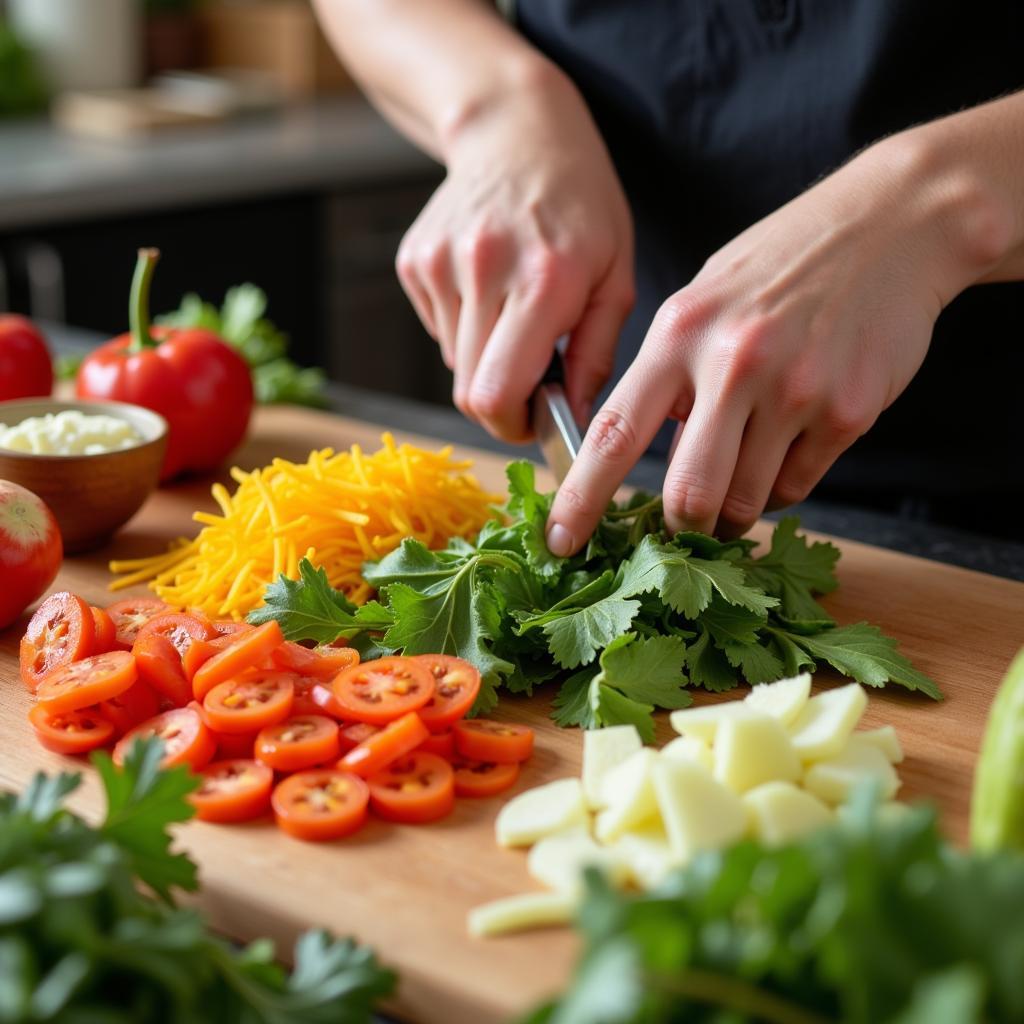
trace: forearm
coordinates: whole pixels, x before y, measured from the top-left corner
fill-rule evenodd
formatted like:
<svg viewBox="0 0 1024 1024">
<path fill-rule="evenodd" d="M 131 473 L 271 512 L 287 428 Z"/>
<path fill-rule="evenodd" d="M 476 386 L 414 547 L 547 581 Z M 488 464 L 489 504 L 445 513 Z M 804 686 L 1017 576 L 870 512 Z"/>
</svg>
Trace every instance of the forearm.
<svg viewBox="0 0 1024 1024">
<path fill-rule="evenodd" d="M 446 154 L 461 131 L 469 124 L 517 98 L 540 93 L 563 77 L 560 72 L 511 28 L 486 0 L 314 0 L 318 15 L 335 48 L 365 92 L 394 125 L 427 152 L 444 162 Z"/>
</svg>

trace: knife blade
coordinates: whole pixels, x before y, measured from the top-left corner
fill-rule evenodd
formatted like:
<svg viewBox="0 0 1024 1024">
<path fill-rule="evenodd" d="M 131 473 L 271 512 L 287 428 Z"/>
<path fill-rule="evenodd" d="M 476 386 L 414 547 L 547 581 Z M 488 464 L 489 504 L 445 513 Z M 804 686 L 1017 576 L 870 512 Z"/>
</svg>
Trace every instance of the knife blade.
<svg viewBox="0 0 1024 1024">
<path fill-rule="evenodd" d="M 565 379 L 563 359 L 560 351 L 556 349 L 545 373 L 534 392 L 532 400 L 532 423 L 537 441 L 547 464 L 561 485 L 581 447 L 582 439 L 567 400 L 564 384 Z"/>
</svg>

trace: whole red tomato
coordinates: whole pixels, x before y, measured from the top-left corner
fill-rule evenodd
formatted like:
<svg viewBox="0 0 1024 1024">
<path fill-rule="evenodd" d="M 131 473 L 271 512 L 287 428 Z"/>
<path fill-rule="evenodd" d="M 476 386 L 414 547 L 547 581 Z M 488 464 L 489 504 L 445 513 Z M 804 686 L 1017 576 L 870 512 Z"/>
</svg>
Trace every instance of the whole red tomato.
<svg viewBox="0 0 1024 1024">
<path fill-rule="evenodd" d="M 63 554 L 62 539 L 55 519 L 46 504 L 33 493 L 15 483 L 0 480 L 0 606 L 0 630 L 10 624 L 52 583 L 60 567 Z"/>
<path fill-rule="evenodd" d="M 50 395 L 53 384 L 53 371 L 51 359 L 43 336 L 28 319 L 16 314 L 0 315 L 0 400 Z"/>
<path fill-rule="evenodd" d="M 169 442 L 160 479 L 167 480 L 186 472 L 204 472 L 218 467 L 244 438 L 253 405 L 253 389 L 249 367 L 235 349 L 213 332 L 196 328 L 149 328 L 148 291 L 158 252 L 148 248 L 140 252 L 132 287 L 130 314 L 131 331 L 100 346 L 84 360 L 78 374 L 76 389 L 80 397 L 123 401 L 147 407 L 163 415 L 169 423 Z"/>
</svg>

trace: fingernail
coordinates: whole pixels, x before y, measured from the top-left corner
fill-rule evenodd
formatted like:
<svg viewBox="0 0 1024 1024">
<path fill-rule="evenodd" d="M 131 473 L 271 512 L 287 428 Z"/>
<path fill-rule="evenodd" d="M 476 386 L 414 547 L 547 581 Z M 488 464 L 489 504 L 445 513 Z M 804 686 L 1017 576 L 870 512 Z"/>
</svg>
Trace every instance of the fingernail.
<svg viewBox="0 0 1024 1024">
<path fill-rule="evenodd" d="M 568 557 L 573 549 L 573 538 L 568 529 L 559 523 L 554 523 L 548 530 L 546 536 L 547 545 L 551 553 L 559 557 Z"/>
</svg>

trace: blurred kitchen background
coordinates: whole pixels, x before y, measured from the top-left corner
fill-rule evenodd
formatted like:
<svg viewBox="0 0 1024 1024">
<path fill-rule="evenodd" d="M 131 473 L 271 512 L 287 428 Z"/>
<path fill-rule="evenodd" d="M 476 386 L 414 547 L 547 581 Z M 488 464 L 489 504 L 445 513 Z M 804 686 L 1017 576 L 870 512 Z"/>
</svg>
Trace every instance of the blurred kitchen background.
<svg viewBox="0 0 1024 1024">
<path fill-rule="evenodd" d="M 0 0 L 0 307 L 47 322 L 66 323 L 112 335 L 126 328 L 128 288 L 138 245 L 158 246 L 164 253 L 153 291 L 153 314 L 173 310 L 188 291 L 219 305 L 229 287 L 251 281 L 267 293 L 269 318 L 291 338 L 290 356 L 300 364 L 322 366 L 332 380 L 441 403 L 450 401 L 449 375 L 400 290 L 392 265 L 399 240 L 441 177 L 441 170 L 399 137 L 370 109 L 330 51 L 306 0 Z"/>
</svg>

